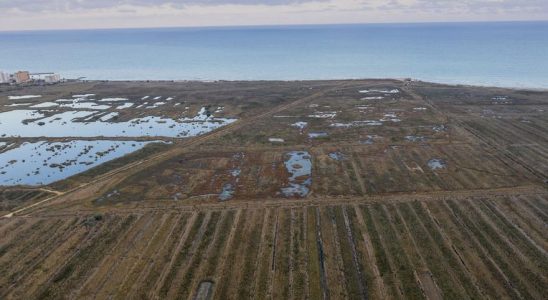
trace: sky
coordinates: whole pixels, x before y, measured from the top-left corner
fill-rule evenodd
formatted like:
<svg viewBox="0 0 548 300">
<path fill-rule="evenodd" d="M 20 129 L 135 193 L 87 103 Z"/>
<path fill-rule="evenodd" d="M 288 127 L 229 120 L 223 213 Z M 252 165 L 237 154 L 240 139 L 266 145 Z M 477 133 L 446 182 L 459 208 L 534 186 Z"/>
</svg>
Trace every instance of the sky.
<svg viewBox="0 0 548 300">
<path fill-rule="evenodd" d="M 54 29 L 120 28 L 220 26 L 261 25 L 368 23 L 442 22 L 548 20 L 548 0 L 268 0 L 264 1 L 254 0 L 76 0 L 0 0 L 0 31 Z"/>
</svg>

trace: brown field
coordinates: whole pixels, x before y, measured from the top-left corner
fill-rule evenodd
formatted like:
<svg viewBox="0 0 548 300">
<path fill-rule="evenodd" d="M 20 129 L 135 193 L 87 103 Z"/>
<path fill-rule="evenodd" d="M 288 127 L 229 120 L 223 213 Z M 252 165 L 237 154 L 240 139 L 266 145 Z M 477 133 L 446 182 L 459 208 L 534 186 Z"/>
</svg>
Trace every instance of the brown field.
<svg viewBox="0 0 548 300">
<path fill-rule="evenodd" d="M 45 87 L 30 87 L 22 91 L 0 91 L 0 105 L 7 94 L 43 94 L 37 103 L 86 92 L 107 96 L 136 97 L 143 95 L 173 95 L 192 111 L 208 105 L 225 107 L 223 114 L 239 121 L 202 136 L 182 139 L 168 139 L 173 144 L 152 146 L 46 187 L 19 186 L 0 188 L 0 211 L 9 217 L 0 218 L 0 299 L 128 299 L 544 299 L 548 286 L 548 111 L 548 92 L 444 85 L 396 80 L 356 80 L 352 81 L 164 83 L 106 82 L 76 83 Z M 286 164 L 293 150 L 307 153 L 312 173 L 293 180 Z M 131 108 L 119 117 L 125 121 L 144 113 L 177 117 L 181 111 L 163 106 L 148 113 Z M 297 183 L 310 189 L 304 196 L 283 194 L 283 189 Z M 224 201 L 219 196 L 229 185 L 233 194 Z M 20 143 L 30 139 L 4 139 L 0 141 Z M 358 93 L 367 89 L 380 89 L 388 92 Z M 311 138 L 309 133 L 327 133 L 325 137 Z M 291 125 L 297 122 L 309 123 L 302 129 Z M 282 143 L 268 141 L 269 137 L 284 139 Z"/>
</svg>

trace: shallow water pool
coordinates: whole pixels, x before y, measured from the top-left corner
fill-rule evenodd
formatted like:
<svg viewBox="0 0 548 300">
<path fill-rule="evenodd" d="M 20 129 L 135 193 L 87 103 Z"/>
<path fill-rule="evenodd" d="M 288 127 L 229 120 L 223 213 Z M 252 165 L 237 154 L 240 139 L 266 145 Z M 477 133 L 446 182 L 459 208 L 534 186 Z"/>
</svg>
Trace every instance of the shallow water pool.
<svg viewBox="0 0 548 300">
<path fill-rule="evenodd" d="M 8 186 L 15 185 L 46 185 L 85 171 L 106 162 L 123 156 L 138 150 L 151 142 L 123 141 L 114 141 L 104 140 L 96 141 L 74 140 L 67 142 L 50 142 L 44 141 L 23 143 L 18 147 L 0 153 L 0 185 Z"/>
</svg>

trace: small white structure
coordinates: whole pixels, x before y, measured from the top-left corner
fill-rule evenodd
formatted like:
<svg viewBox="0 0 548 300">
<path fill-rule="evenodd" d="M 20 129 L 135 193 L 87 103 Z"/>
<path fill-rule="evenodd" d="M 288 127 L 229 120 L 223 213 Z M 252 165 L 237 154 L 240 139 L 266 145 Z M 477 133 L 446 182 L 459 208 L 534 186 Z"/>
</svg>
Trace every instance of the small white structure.
<svg viewBox="0 0 548 300">
<path fill-rule="evenodd" d="M 7 73 L 3 73 L 5 72 L 0 71 L 0 83 L 9 83 L 10 81 L 10 75 Z"/>
<path fill-rule="evenodd" d="M 44 76 L 44 81 L 47 83 L 56 83 L 61 81 L 61 78 L 59 74 L 50 74 L 52 75 L 48 75 Z"/>
<path fill-rule="evenodd" d="M 45 83 L 50 84 L 57 83 L 61 81 L 61 77 L 60 75 L 55 73 L 50 72 L 48 73 L 31 73 L 29 78 L 33 81 L 42 81 Z"/>
</svg>

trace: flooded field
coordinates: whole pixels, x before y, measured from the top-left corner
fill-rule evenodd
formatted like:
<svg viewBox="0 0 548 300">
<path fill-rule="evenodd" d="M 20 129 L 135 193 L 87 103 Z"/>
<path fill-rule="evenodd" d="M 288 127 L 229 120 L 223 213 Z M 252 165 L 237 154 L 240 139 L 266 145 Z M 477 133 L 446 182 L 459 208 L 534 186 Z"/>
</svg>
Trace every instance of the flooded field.
<svg viewBox="0 0 548 300">
<path fill-rule="evenodd" d="M 21 100 L 37 98 L 43 97 L 40 95 L 22 95 L 20 96 L 8 96 L 8 99 L 11 100 Z"/>
<path fill-rule="evenodd" d="M 211 131 L 236 121 L 236 119 L 222 118 L 216 118 L 208 113 L 202 108 L 197 115 L 191 118 L 184 118 L 174 119 L 157 116 L 147 116 L 126 121 L 118 121 L 112 120 L 118 116 L 117 112 L 106 113 L 91 111 L 68 111 L 64 112 L 25 110 L 14 110 L 0 113 L 0 137 L 138 137 L 142 136 L 155 137 L 175 137 L 179 138 L 197 136 Z"/>
<path fill-rule="evenodd" d="M 435 158 L 434 159 L 430 159 L 427 164 L 428 164 L 429 168 L 433 170 L 443 169 L 446 168 L 446 163 L 444 160 Z"/>
<path fill-rule="evenodd" d="M 309 193 L 312 182 L 312 162 L 310 154 L 305 151 L 293 151 L 285 154 L 286 158 L 284 163 L 287 171 L 290 175 L 288 179 L 289 185 L 281 189 L 281 192 L 284 197 L 306 197 Z"/>
<path fill-rule="evenodd" d="M 228 200 L 232 198 L 234 193 L 234 186 L 230 183 L 224 184 L 221 192 L 219 195 L 219 200 L 224 201 Z"/>
<path fill-rule="evenodd" d="M 150 169 L 117 188 L 120 192 L 119 199 L 110 202 L 125 201 L 138 197 L 160 199 L 205 199 L 230 203 L 248 199 L 305 198 L 321 198 L 327 196 L 339 196 L 382 195 L 386 193 L 452 191 L 492 188 L 502 188 L 524 184 L 529 180 L 523 168 L 514 163 L 502 164 L 498 162 L 504 159 L 499 152 L 490 150 L 486 146 L 435 109 L 431 109 L 432 104 L 412 97 L 399 85 L 396 93 L 387 93 L 387 101 L 363 104 L 358 87 L 336 89 L 282 111 L 277 111 L 269 117 L 260 117 L 244 127 L 221 138 L 208 141 L 197 150 L 200 155 L 183 154 L 179 157 Z M 288 150 L 301 149 L 311 155 L 303 171 L 314 170 L 306 179 L 294 186 L 289 179 L 296 170 L 286 166 Z M 236 167 L 230 156 L 243 150 L 246 154 L 239 167 L 238 183 L 231 176 L 229 171 Z M 210 107 L 210 111 L 230 110 L 230 105 L 219 103 Z M 279 192 L 287 187 L 287 194 Z M 156 179 L 149 183 L 150 175 Z M 367 90 L 385 89 L 372 87 Z M 324 113 L 334 113 L 324 117 Z M 462 104 L 453 102 L 456 107 Z"/>
<path fill-rule="evenodd" d="M 151 95 L 147 96 L 122 96 L 107 94 L 100 90 L 52 95 L 48 93 L 42 94 L 8 95 L 3 98 L 0 94 L 0 134 L 1 168 L 0 185 L 8 186 L 21 185 L 46 185 L 86 171 L 105 162 L 122 157 L 139 150 L 155 139 L 178 138 L 189 138 L 205 134 L 223 127 L 236 121 L 237 117 L 226 117 L 230 106 L 224 105 L 211 105 L 205 100 L 197 101 L 179 100 L 187 97 Z M 146 142 L 140 141 L 116 140 L 120 138 L 127 139 L 151 140 Z M 59 138 L 69 138 L 74 140 L 57 141 Z M 85 138 L 102 139 L 89 141 Z M 229 187 L 224 193 L 229 193 Z"/>
<path fill-rule="evenodd" d="M 340 152 L 332 152 L 328 154 L 329 157 L 334 160 L 339 161 L 344 160 L 346 158 L 344 154 Z"/>
<path fill-rule="evenodd" d="M 329 134 L 326 132 L 310 132 L 309 134 L 308 132 L 308 137 L 312 139 L 327 137 Z"/>
<path fill-rule="evenodd" d="M 123 141 L 112 141 L 104 140 L 96 141 L 75 140 L 68 142 L 49 142 L 45 141 L 33 142 L 27 142 L 0 153 L 0 186 L 21 185 L 46 185 L 64 179 L 92 168 L 101 164 L 141 149 L 151 142 Z"/>
</svg>

